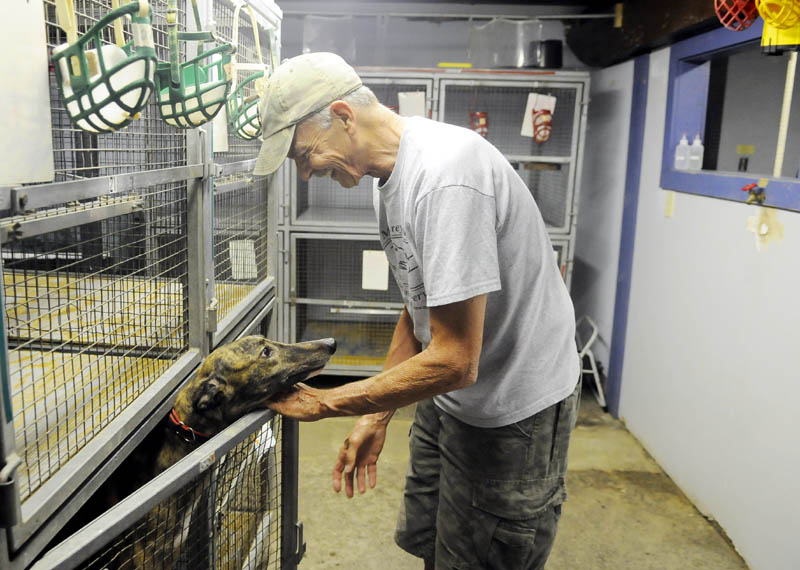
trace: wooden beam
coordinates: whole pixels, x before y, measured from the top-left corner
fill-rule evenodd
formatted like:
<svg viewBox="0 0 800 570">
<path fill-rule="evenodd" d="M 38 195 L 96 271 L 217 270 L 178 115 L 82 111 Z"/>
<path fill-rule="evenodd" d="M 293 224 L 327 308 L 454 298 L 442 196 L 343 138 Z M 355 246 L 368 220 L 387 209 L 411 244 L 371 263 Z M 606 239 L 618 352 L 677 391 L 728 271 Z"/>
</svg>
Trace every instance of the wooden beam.
<svg viewBox="0 0 800 570">
<path fill-rule="evenodd" d="M 567 44 L 579 59 L 588 65 L 604 67 L 710 29 L 720 25 L 715 15 L 713 2 L 709 1 L 699 2 L 695 0 L 628 0 L 623 3 L 622 28 L 614 28 L 611 20 L 575 22 L 567 33 Z"/>
</svg>

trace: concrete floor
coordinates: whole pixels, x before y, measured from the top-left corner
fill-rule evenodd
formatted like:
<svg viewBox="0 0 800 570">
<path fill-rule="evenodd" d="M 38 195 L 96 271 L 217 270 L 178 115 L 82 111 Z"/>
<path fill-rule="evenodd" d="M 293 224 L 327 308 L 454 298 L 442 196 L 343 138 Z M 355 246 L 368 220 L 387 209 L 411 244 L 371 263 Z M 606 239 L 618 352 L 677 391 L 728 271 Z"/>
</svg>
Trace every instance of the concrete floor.
<svg viewBox="0 0 800 570">
<path fill-rule="evenodd" d="M 621 423 L 602 411 L 585 387 L 578 424 L 572 438 L 567 479 L 569 498 L 564 508 L 557 538 L 546 570 L 720 570 L 747 569 L 746 565 L 722 534 L 700 514 Z M 300 448 L 299 515 L 304 524 L 307 553 L 300 566 L 302 570 L 353 568 L 389 570 L 421 570 L 422 562 L 397 548 L 393 541 L 393 533 L 408 459 L 407 438 L 413 412 L 409 409 L 400 410 L 390 425 L 386 444 L 378 465 L 378 486 L 350 500 L 332 491 L 331 474 L 340 444 L 348 434 L 355 420 L 351 418 L 336 418 L 300 425 Z"/>
</svg>

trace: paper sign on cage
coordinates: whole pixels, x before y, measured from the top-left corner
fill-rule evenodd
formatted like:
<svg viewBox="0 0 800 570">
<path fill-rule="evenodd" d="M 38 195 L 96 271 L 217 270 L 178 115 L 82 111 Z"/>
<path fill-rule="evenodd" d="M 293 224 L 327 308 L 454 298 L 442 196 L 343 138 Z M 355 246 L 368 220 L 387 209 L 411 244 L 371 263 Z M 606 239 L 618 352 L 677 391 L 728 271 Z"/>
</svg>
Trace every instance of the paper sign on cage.
<svg viewBox="0 0 800 570">
<path fill-rule="evenodd" d="M 213 152 L 217 153 L 229 151 L 228 130 L 228 121 L 225 108 L 216 115 L 212 121 L 212 142 Z"/>
<path fill-rule="evenodd" d="M 549 140 L 552 128 L 552 117 L 554 113 L 556 104 L 556 98 L 552 96 L 533 93 L 529 93 L 520 134 L 523 136 L 532 137 L 538 143 L 543 143 Z"/>
<path fill-rule="evenodd" d="M 388 291 L 389 267 L 388 260 L 383 250 L 364 250 L 362 260 L 362 289 L 369 290 Z"/>
<path fill-rule="evenodd" d="M 256 280 L 258 276 L 254 240 L 245 239 L 243 240 L 231 240 L 229 243 L 229 255 L 231 266 L 231 277 L 235 280 Z"/>
<path fill-rule="evenodd" d="M 419 116 L 426 117 L 426 94 L 423 90 L 418 92 L 399 92 L 398 95 L 399 115 L 407 117 L 412 116 Z"/>
<path fill-rule="evenodd" d="M 0 92 L 0 106 L 5 110 L 0 115 L 0 153 L 6 166 L 0 169 L 0 186 L 14 186 L 24 183 L 45 182 L 54 180 L 53 144 L 50 112 L 50 91 L 47 66 L 47 51 L 41 47 L 46 44 L 44 11 L 39 3 L 18 3 L 15 8 L 14 18 L 0 19 L 0 34 L 6 42 L 6 52 L 0 60 L 0 74 L 4 77 L 14 77 L 14 81 L 6 82 Z M 42 109 L 48 109 L 47 113 L 42 113 Z M 27 65 L 19 65 L 24 61 Z"/>
</svg>

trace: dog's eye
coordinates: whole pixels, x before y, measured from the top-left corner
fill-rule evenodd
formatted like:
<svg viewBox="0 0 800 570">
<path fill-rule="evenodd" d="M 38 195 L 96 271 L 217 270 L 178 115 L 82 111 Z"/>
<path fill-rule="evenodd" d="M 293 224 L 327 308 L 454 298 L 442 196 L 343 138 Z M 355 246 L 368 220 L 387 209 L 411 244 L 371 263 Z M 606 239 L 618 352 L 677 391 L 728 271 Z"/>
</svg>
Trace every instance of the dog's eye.
<svg viewBox="0 0 800 570">
<path fill-rule="evenodd" d="M 271 348 L 269 346 L 265 346 L 262 351 L 261 354 L 262 357 L 266 358 L 270 356 L 272 352 Z"/>
</svg>

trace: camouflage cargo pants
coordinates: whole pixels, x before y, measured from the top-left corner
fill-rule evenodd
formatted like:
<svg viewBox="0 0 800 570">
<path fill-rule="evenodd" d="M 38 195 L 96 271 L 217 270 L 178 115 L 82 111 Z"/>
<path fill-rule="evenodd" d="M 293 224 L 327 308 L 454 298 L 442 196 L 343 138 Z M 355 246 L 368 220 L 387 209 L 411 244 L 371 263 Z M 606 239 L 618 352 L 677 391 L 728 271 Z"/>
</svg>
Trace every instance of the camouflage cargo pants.
<svg viewBox="0 0 800 570">
<path fill-rule="evenodd" d="M 479 428 L 464 423 L 437 408 L 431 400 L 419 402 L 410 434 L 410 464 L 395 539 L 401 548 L 420 558 L 436 559 L 436 569 L 479 570 L 542 569 L 551 550 L 566 493 L 564 481 L 570 435 L 576 420 L 580 391 L 580 382 L 574 392 L 564 400 L 522 421 L 498 428 Z"/>
</svg>

